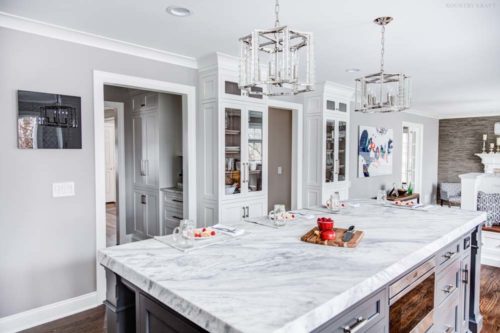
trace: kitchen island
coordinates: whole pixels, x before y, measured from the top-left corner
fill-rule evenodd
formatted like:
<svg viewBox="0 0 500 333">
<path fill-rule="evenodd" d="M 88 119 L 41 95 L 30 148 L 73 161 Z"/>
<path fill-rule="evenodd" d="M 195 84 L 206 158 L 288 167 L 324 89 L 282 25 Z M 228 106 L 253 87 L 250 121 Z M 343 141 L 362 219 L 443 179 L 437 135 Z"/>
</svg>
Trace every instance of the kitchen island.
<svg viewBox="0 0 500 333">
<path fill-rule="evenodd" d="M 99 262 L 107 269 L 107 310 L 108 332 L 161 332 L 165 331 L 254 332 L 307 332 L 316 330 L 326 332 L 389 332 L 389 309 L 392 286 L 414 268 L 431 261 L 435 266 L 436 282 L 434 320 L 434 332 L 479 331 L 481 320 L 478 307 L 479 299 L 480 225 L 487 219 L 484 213 L 437 207 L 429 211 L 414 211 L 380 206 L 373 201 L 361 201 L 359 207 L 350 207 L 335 215 L 317 211 L 305 211 L 320 216 L 332 216 L 338 228 L 353 225 L 366 233 L 357 248 L 339 248 L 316 245 L 300 241 L 300 237 L 315 225 L 315 219 L 297 219 L 278 229 L 250 223 L 239 224 L 247 233 L 227 242 L 183 253 L 154 239 L 108 248 L 98 252 Z M 449 314 L 439 315 L 442 307 L 458 296 L 453 330 L 439 323 Z M 456 274 L 456 287 L 445 286 L 445 296 L 441 295 L 439 282 L 451 273 Z M 447 273 L 458 264 L 459 271 Z M 466 289 L 461 283 L 467 281 Z"/>
</svg>

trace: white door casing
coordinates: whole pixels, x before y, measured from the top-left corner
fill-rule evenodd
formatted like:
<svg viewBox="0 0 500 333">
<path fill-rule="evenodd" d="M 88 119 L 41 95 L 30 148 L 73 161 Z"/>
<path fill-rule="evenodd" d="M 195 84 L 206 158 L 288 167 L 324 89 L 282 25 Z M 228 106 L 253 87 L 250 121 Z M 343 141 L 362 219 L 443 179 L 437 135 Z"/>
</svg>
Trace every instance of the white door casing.
<svg viewBox="0 0 500 333">
<path fill-rule="evenodd" d="M 109 119 L 111 120 L 106 120 L 105 125 L 105 154 L 106 176 L 106 202 L 116 202 L 116 180 L 115 141 L 115 129 L 114 118 Z"/>
</svg>

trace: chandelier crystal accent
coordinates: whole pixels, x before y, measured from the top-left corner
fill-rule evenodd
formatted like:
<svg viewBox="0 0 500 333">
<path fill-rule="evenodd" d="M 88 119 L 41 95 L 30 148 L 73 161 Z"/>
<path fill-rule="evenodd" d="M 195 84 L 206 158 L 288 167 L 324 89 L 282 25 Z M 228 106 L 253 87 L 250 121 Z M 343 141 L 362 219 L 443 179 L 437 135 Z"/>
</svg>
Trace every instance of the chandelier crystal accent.
<svg viewBox="0 0 500 333">
<path fill-rule="evenodd" d="M 239 39 L 240 45 L 240 67 L 239 86 L 252 94 L 260 94 L 270 96 L 292 95 L 313 90 L 314 76 L 313 37 L 311 33 L 299 32 L 291 29 L 287 26 L 281 26 L 279 19 L 279 0 L 275 2 L 275 27 L 268 29 L 256 29 L 250 34 Z"/>
<path fill-rule="evenodd" d="M 397 112 L 405 110 L 410 107 L 411 99 L 411 82 L 410 77 L 404 74 L 393 74 L 385 73 L 384 68 L 385 36 L 385 26 L 390 23 L 393 19 L 392 17 L 378 17 L 373 22 L 381 26 L 381 55 L 380 72 L 372 74 L 356 79 L 355 102 L 355 112 L 374 113 Z"/>
</svg>

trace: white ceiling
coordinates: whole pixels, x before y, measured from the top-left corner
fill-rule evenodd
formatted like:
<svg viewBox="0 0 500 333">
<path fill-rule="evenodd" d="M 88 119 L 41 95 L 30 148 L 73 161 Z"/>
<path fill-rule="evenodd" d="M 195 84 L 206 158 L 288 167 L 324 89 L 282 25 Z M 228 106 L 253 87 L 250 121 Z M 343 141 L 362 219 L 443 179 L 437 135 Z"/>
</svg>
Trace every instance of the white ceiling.
<svg viewBox="0 0 500 333">
<path fill-rule="evenodd" d="M 472 115 L 500 114 L 500 0 L 306 0 L 281 0 L 281 22 L 300 30 L 314 32 L 317 81 L 329 80 L 353 86 L 354 77 L 377 71 L 379 66 L 380 29 L 371 22 L 375 17 L 389 15 L 396 19 L 386 29 L 386 71 L 403 72 L 413 77 L 413 111 L 421 114 L 444 117 Z M 274 23 L 274 1 L 270 0 L 102 0 L 0 0 L 0 11 L 124 41 L 194 57 L 199 57 L 215 51 L 238 55 L 238 38 L 257 28 L 271 27 Z M 170 5 L 186 6 L 195 14 L 186 18 L 179 18 L 166 14 L 165 8 Z M 345 68 L 361 68 L 361 73 L 346 73 Z"/>
</svg>

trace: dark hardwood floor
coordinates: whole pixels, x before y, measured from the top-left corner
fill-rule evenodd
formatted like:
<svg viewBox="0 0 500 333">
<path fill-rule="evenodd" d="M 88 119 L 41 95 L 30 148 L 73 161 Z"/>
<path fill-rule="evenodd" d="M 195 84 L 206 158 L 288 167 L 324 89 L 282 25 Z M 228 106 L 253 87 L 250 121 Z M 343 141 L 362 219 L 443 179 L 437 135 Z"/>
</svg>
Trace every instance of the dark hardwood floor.
<svg viewBox="0 0 500 333">
<path fill-rule="evenodd" d="M 22 331 L 22 333 L 94 333 L 105 333 L 106 331 L 105 311 L 104 304 L 95 308 L 51 322 L 26 330 Z"/>
<path fill-rule="evenodd" d="M 101 306 L 58 320 L 30 329 L 21 332 L 23 333 L 106 333 L 105 313 L 103 304 Z M 481 293 L 480 308 L 484 318 L 483 328 L 481 333 L 500 333 L 500 268 L 483 265 L 481 271 Z"/>
<path fill-rule="evenodd" d="M 481 269 L 481 279 L 480 302 L 480 309 L 484 319 L 483 328 L 481 333 L 500 333 L 500 268 L 483 265 Z"/>
</svg>

